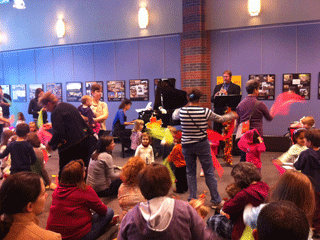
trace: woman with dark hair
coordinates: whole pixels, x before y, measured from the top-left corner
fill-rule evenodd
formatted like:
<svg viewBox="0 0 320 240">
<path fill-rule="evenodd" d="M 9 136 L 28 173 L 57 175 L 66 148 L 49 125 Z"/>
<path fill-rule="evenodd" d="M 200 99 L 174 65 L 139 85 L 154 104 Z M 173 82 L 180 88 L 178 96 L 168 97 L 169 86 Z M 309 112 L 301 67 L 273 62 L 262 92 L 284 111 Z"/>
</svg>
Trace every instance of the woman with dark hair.
<svg viewBox="0 0 320 240">
<path fill-rule="evenodd" d="M 105 135 L 100 137 L 97 145 L 96 150 L 93 154 L 89 164 L 88 171 L 87 184 L 91 186 L 97 193 L 99 197 L 115 196 L 118 194 L 118 190 L 122 182 L 120 178 L 120 172 L 118 167 L 114 165 L 112 155 L 112 150 L 114 150 L 115 144 L 112 136 Z"/>
<path fill-rule="evenodd" d="M 182 136 L 181 140 L 182 148 L 182 152 L 186 162 L 188 187 L 190 192 L 189 201 L 197 198 L 197 179 L 196 175 L 197 165 L 197 156 L 200 161 L 211 196 L 212 208 L 216 208 L 221 206 L 221 198 L 217 190 L 217 181 L 214 174 L 214 170 L 209 142 L 207 138 L 207 133 L 208 121 L 212 120 L 216 122 L 225 122 L 238 117 L 234 111 L 222 116 L 216 114 L 209 109 L 208 108 L 200 107 L 200 97 L 202 96 L 202 92 L 194 87 L 188 94 L 188 98 L 189 102 L 187 106 L 175 110 L 172 116 L 174 120 L 181 120 Z"/>
<path fill-rule="evenodd" d="M 214 239 L 213 233 L 210 229 L 206 228 L 202 219 L 191 205 L 187 202 L 171 198 L 167 196 L 172 184 L 169 171 L 164 165 L 156 163 L 152 163 L 140 171 L 138 177 L 139 186 L 142 194 L 147 201 L 138 204 L 126 214 L 121 223 L 117 239 L 119 240 L 128 239 L 126 240 L 135 239 L 192 239 L 196 240 L 201 239 Z"/>
<path fill-rule="evenodd" d="M 99 198 L 94 190 L 90 186 L 86 185 L 84 178 L 85 176 L 85 166 L 83 160 L 76 160 L 70 162 L 63 168 L 59 185 L 54 192 L 52 196 L 52 202 L 46 228 L 55 232 L 61 233 L 63 239 L 78 239 L 87 240 L 96 239 L 102 235 L 107 226 L 113 218 L 114 213 L 112 209 L 108 208 Z M 92 209 L 95 213 L 94 214 L 90 213 Z"/>
<path fill-rule="evenodd" d="M 237 124 L 238 125 L 245 121 L 250 120 L 250 130 L 255 129 L 259 132 L 260 136 L 263 136 L 263 116 L 267 121 L 272 121 L 274 116 L 271 116 L 267 107 L 262 101 L 257 101 L 257 97 L 259 94 L 260 81 L 256 80 L 249 80 L 246 84 L 246 89 L 248 96 L 240 102 L 238 106 L 236 111 L 238 115 Z M 240 161 L 245 163 L 246 159 L 246 153 L 240 150 L 241 152 L 241 157 Z"/>
<path fill-rule="evenodd" d="M 39 221 L 37 217 L 44 209 L 47 195 L 43 181 L 38 174 L 27 172 L 19 172 L 8 177 L 3 183 L 0 189 L 0 213 L 1 217 L 0 224 L 0 239 L 10 240 L 14 239 L 35 240 L 45 240 L 61 239 L 60 234 L 43 229 L 39 227 Z"/>
<path fill-rule="evenodd" d="M 118 137 L 120 138 L 122 143 L 125 147 L 130 148 L 131 146 L 131 142 L 130 138 L 132 131 L 131 129 L 126 129 L 124 128 L 128 125 L 133 125 L 135 121 L 127 122 L 127 117 L 125 113 L 130 109 L 132 104 L 131 100 L 125 98 L 121 103 L 113 121 L 112 132 L 112 133 L 114 137 Z"/>
<path fill-rule="evenodd" d="M 28 114 L 31 114 L 33 117 L 33 121 L 37 124 L 38 119 L 39 115 L 39 113 L 42 108 L 38 103 L 38 100 L 44 93 L 43 89 L 39 88 L 37 88 L 35 92 L 35 98 L 30 101 L 28 109 Z M 43 123 L 47 123 L 47 112 L 44 110 L 42 110 L 43 118 Z"/>
<path fill-rule="evenodd" d="M 244 209 L 246 205 L 250 204 L 254 206 L 258 206 L 263 203 L 267 195 L 268 195 L 269 187 L 267 184 L 261 181 L 261 174 L 256 166 L 253 163 L 241 162 L 234 166 L 231 172 L 231 175 L 234 179 L 236 185 L 242 189 L 241 191 L 236 194 L 233 198 L 224 203 L 223 207 L 219 214 L 210 217 L 207 222 L 209 227 L 215 231 L 219 236 L 225 239 L 229 239 L 236 240 L 240 239 L 245 228 L 243 220 L 243 215 Z"/>
</svg>

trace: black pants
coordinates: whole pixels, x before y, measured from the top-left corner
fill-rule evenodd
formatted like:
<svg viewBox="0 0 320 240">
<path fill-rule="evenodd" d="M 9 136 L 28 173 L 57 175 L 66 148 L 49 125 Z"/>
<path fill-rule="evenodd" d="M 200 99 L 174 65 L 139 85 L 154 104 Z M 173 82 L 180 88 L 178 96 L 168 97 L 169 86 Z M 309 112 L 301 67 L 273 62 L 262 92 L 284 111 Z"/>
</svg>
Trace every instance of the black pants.
<svg viewBox="0 0 320 240">
<path fill-rule="evenodd" d="M 93 136 L 88 136 L 75 145 L 70 147 L 67 149 L 61 152 L 59 152 L 59 180 L 60 178 L 63 167 L 73 160 L 83 159 L 82 160 L 87 168 L 92 154 L 95 148 L 96 143 L 97 139 Z"/>
<path fill-rule="evenodd" d="M 178 193 L 183 193 L 187 191 L 188 191 L 188 187 L 186 173 L 186 166 L 182 167 L 176 167 L 174 173 L 177 181 L 176 182 L 176 189 Z"/>
<path fill-rule="evenodd" d="M 117 196 L 118 194 L 118 190 L 120 186 L 122 183 L 121 179 L 119 177 L 118 179 L 112 180 L 112 181 L 110 185 L 108 189 L 107 187 L 107 189 L 103 191 L 97 192 L 97 194 L 100 198 L 102 197 Z"/>
</svg>

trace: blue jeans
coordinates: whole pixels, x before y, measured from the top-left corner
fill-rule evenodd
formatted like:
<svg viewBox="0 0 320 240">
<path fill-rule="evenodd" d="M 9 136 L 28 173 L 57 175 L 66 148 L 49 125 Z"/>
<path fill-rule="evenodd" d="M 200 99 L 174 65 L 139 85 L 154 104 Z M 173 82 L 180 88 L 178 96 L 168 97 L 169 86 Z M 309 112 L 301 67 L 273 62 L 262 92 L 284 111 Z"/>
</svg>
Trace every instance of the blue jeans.
<svg viewBox="0 0 320 240">
<path fill-rule="evenodd" d="M 89 240 L 96 239 L 102 235 L 103 234 L 104 234 L 108 224 L 112 221 L 114 215 L 114 211 L 110 208 L 108 208 L 106 215 L 102 216 L 100 216 L 96 213 L 93 214 L 92 219 L 92 225 L 91 229 L 86 235 L 81 238 L 81 240 Z"/>
<path fill-rule="evenodd" d="M 186 162 L 188 187 L 190 192 L 189 201 L 194 198 L 195 200 L 197 197 L 197 179 L 196 175 L 197 171 L 197 162 L 196 164 L 197 157 L 199 158 L 203 171 L 204 169 L 205 180 L 210 192 L 211 196 L 211 203 L 221 203 L 221 198 L 217 190 L 217 181 L 214 174 L 214 167 L 213 167 L 211 151 L 210 146 L 208 140 L 204 141 L 192 144 L 184 145 L 182 147 L 182 152 L 184 156 Z"/>
</svg>

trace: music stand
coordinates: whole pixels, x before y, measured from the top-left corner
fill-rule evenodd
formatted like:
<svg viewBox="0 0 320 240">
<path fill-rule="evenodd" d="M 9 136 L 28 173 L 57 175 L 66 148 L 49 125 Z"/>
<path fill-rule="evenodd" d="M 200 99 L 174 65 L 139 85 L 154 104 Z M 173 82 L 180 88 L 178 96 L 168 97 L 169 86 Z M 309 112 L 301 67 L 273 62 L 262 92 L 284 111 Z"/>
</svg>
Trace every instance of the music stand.
<svg viewBox="0 0 320 240">
<path fill-rule="evenodd" d="M 214 101 L 214 107 L 217 108 L 231 107 L 232 109 L 236 109 L 236 108 L 240 102 L 242 97 L 242 95 L 226 95 L 222 96 L 215 96 Z"/>
</svg>

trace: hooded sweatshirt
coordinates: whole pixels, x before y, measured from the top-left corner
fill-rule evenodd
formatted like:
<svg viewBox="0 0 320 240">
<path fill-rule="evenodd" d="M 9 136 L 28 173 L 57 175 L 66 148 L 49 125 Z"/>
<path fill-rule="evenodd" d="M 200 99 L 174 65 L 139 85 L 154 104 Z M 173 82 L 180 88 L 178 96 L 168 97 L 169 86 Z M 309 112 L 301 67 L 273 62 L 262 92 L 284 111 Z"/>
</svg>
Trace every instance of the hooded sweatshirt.
<svg viewBox="0 0 320 240">
<path fill-rule="evenodd" d="M 158 197 L 138 204 L 126 214 L 121 223 L 120 230 L 118 234 L 118 240 L 128 239 L 133 240 L 147 239 L 160 240 L 171 240 L 181 239 L 185 240 L 192 239 L 196 240 L 203 239 L 214 239 L 214 233 L 206 227 L 202 219 L 192 207 L 187 202 L 166 197 Z"/>
<path fill-rule="evenodd" d="M 61 234 L 62 239 L 79 239 L 85 235 L 91 230 L 92 222 L 92 215 L 90 209 L 94 210 L 97 214 L 101 216 L 107 214 L 107 206 L 103 204 L 99 198 L 94 190 L 88 185 L 86 190 L 83 190 L 78 187 L 74 185 L 64 185 L 60 184 L 55 190 L 52 196 L 52 204 L 51 206 L 46 229 L 56 232 Z"/>
<path fill-rule="evenodd" d="M 301 152 L 297 160 L 294 164 L 294 166 L 297 170 L 301 170 L 301 172 L 308 176 L 312 183 L 314 187 L 316 192 L 320 193 L 320 150 L 316 151 L 311 148 L 310 148 L 306 150 L 302 152 Z"/>
<path fill-rule="evenodd" d="M 230 215 L 230 219 L 234 224 L 232 232 L 232 240 L 237 240 L 241 237 L 245 227 L 243 220 L 243 215 L 244 209 L 246 205 L 251 204 L 255 207 L 263 203 L 267 195 L 268 195 L 269 187 L 265 182 L 259 181 L 259 182 L 252 184 L 246 188 L 242 190 L 231 199 L 226 202 L 223 207 L 223 211 Z"/>
</svg>

